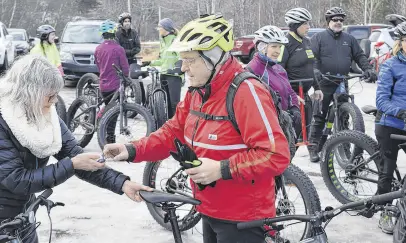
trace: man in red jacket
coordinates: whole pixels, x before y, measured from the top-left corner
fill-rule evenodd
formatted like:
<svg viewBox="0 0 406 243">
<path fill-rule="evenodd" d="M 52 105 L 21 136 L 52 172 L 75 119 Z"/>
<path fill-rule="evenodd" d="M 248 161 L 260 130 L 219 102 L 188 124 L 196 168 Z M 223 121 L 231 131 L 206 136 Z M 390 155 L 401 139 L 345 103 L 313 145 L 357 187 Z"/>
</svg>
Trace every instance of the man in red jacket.
<svg viewBox="0 0 406 243">
<path fill-rule="evenodd" d="M 176 138 L 190 146 L 202 162 L 201 166 L 186 171 L 194 182 L 207 185 L 215 181 L 217 185 L 200 190 L 193 186 L 195 197 L 203 203 L 196 208 L 203 216 L 203 235 L 205 243 L 263 243 L 265 238 L 262 228 L 238 231 L 236 222 L 248 221 L 275 216 L 275 187 L 274 177 L 281 174 L 287 167 L 290 159 L 287 141 L 279 124 L 275 108 L 269 91 L 257 80 L 247 79 L 238 88 L 234 102 L 235 117 L 240 132 L 235 129 L 230 121 L 212 118 L 227 115 L 226 102 L 226 95 L 228 88 L 237 74 L 244 71 L 239 62 L 228 53 L 234 46 L 232 27 L 221 15 L 210 15 L 190 22 L 182 29 L 170 49 L 179 52 L 183 62 L 182 67 L 191 86 L 184 100 L 178 104 L 175 115 L 158 130 L 147 137 L 129 144 L 107 144 L 103 150 L 107 157 L 135 162 L 161 160 L 167 158 L 171 151 L 176 151 L 174 142 Z"/>
</svg>

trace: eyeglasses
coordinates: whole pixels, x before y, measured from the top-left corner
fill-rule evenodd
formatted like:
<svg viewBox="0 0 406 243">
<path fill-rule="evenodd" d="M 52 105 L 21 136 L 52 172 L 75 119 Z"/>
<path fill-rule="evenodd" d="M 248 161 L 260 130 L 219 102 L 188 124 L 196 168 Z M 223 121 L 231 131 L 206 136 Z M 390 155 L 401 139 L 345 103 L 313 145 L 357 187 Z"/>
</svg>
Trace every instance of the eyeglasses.
<svg viewBox="0 0 406 243">
<path fill-rule="evenodd" d="M 179 59 L 183 62 L 182 63 L 189 66 L 195 63 L 197 59 L 201 58 L 199 57 L 201 56 L 194 58 L 189 58 L 181 59 L 183 58 Z"/>
<path fill-rule="evenodd" d="M 332 19 L 333 22 L 344 22 L 344 19 L 340 18 L 335 18 L 337 19 Z"/>
</svg>

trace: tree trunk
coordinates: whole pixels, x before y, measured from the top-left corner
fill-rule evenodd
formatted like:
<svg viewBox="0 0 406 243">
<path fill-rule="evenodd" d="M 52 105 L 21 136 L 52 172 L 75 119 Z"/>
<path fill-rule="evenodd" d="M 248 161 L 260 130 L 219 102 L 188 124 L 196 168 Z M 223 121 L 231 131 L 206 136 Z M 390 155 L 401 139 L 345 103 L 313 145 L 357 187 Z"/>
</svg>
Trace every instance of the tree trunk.
<svg viewBox="0 0 406 243">
<path fill-rule="evenodd" d="M 11 28 L 12 23 L 14 16 L 16 8 L 17 2 L 17 0 L 14 0 L 14 4 L 11 15 L 9 23 L 8 28 Z"/>
</svg>

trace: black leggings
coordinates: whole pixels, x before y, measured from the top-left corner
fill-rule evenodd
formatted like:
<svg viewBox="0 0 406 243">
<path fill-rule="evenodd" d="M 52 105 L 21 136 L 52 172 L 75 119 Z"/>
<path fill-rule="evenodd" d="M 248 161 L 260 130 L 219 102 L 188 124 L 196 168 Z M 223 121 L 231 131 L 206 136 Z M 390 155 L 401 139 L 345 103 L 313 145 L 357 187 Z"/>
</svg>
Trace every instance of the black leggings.
<svg viewBox="0 0 406 243">
<path fill-rule="evenodd" d="M 264 243 L 265 241 L 264 230 L 260 228 L 256 228 L 244 230 L 238 230 L 236 224 L 232 222 L 228 222 L 216 219 L 203 215 L 202 214 L 203 236 L 203 243 Z"/>
<path fill-rule="evenodd" d="M 378 189 L 377 194 L 382 194 L 387 193 L 391 191 L 391 184 L 393 177 L 397 164 L 396 165 L 398 154 L 399 149 L 398 145 L 406 142 L 404 141 L 391 139 L 390 136 L 392 134 L 406 135 L 406 131 L 400 130 L 392 127 L 376 124 L 375 129 L 375 135 L 377 140 L 379 144 L 380 149 L 381 159 L 378 164 L 379 175 L 378 182 Z"/>
<path fill-rule="evenodd" d="M 107 138 L 106 136 L 107 143 L 115 143 L 115 130 L 118 117 L 118 116 L 114 118 L 113 118 L 106 128 L 107 136 Z M 117 92 L 115 91 L 110 91 L 106 92 L 103 92 L 101 93 L 104 100 L 105 105 L 103 113 L 104 113 L 108 110 L 116 105 L 116 102 L 112 102 L 110 105 L 109 103 L 113 97 L 114 96 L 113 93 Z"/>
</svg>

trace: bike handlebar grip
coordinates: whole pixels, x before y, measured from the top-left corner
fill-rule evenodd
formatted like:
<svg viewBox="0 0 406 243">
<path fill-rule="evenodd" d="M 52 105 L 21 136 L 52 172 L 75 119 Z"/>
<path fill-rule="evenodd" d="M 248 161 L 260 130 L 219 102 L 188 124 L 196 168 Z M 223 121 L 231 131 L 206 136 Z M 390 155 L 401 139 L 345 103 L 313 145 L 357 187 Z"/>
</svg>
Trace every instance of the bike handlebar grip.
<svg viewBox="0 0 406 243">
<path fill-rule="evenodd" d="M 406 136 L 397 134 L 391 134 L 390 137 L 391 139 L 398 140 L 402 140 L 406 141 Z"/>
<path fill-rule="evenodd" d="M 114 66 L 112 67 L 116 69 L 116 71 L 121 72 L 121 71 L 113 62 L 112 66 Z"/>
<path fill-rule="evenodd" d="M 239 223 L 237 225 L 237 229 L 241 230 L 253 228 L 261 227 L 265 225 L 265 220 L 263 219 L 259 220 L 252 221 Z"/>
<path fill-rule="evenodd" d="M 46 199 L 53 193 L 53 190 L 51 189 L 46 189 L 40 196 Z"/>
</svg>

